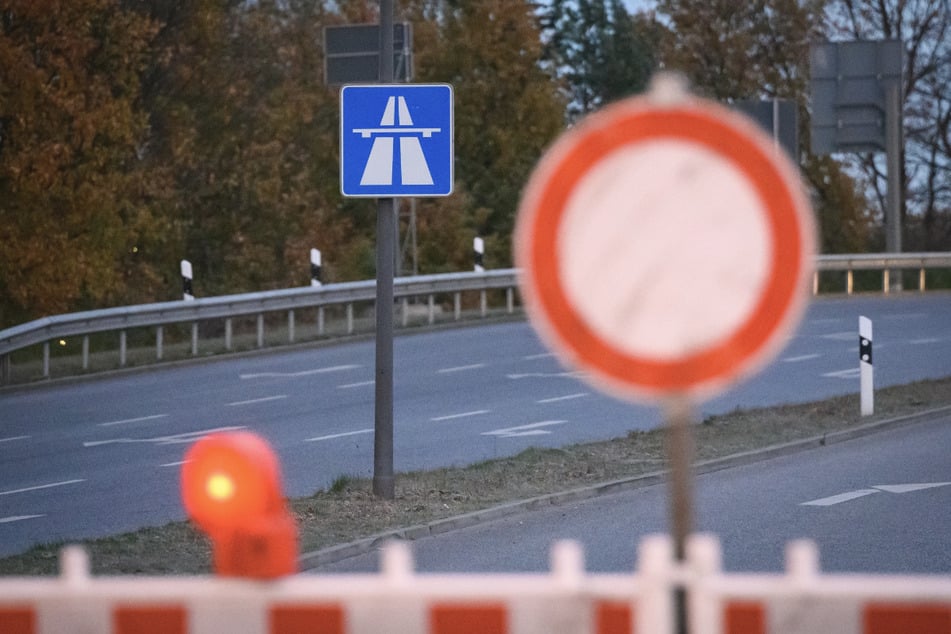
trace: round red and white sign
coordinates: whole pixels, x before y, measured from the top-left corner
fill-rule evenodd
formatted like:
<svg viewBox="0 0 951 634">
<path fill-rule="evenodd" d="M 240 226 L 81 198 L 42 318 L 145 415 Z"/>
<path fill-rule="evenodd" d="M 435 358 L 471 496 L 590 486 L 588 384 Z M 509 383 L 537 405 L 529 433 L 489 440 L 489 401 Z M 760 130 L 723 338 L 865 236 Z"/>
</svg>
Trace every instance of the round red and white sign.
<svg viewBox="0 0 951 634">
<path fill-rule="evenodd" d="M 514 245 L 523 298 L 532 323 L 563 361 L 583 369 L 596 385 L 623 397 L 655 399 L 676 396 L 710 398 L 775 355 L 799 320 L 809 296 L 815 245 L 813 217 L 796 168 L 750 120 L 725 108 L 667 87 L 608 107 L 592 115 L 561 137 L 540 161 L 527 186 L 519 209 Z"/>
</svg>

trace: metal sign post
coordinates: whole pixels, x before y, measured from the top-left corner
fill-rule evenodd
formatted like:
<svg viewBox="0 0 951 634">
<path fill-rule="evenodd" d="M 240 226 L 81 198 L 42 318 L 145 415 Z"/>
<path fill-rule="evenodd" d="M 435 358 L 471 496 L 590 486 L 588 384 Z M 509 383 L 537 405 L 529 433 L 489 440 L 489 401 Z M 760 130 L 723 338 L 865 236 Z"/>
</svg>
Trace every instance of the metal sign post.
<svg viewBox="0 0 951 634">
<path fill-rule="evenodd" d="M 394 56 L 380 55 L 380 84 L 343 86 L 340 93 L 341 105 L 340 183 L 343 196 L 377 198 L 375 411 L 373 493 L 386 500 L 395 497 L 393 455 L 393 292 L 398 240 L 398 198 L 449 196 L 453 188 L 453 90 L 448 84 L 394 84 Z M 394 45 L 393 0 L 380 0 L 379 51 L 392 51 Z"/>
<path fill-rule="evenodd" d="M 393 290 L 395 247 L 397 236 L 396 198 L 379 198 L 378 203 L 376 269 L 377 273 L 376 292 L 376 349 L 375 372 L 374 459 L 373 494 L 391 501 L 395 496 L 393 456 Z M 393 0 L 380 0 L 380 81 L 385 84 L 393 82 L 394 65 L 392 56 L 385 53 L 393 49 Z"/>
</svg>

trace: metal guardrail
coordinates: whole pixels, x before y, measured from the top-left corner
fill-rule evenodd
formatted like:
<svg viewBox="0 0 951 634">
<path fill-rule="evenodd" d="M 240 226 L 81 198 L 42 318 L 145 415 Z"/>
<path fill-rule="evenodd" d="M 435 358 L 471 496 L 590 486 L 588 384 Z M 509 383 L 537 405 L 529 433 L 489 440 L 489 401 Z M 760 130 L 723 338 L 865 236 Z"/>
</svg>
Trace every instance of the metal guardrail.
<svg viewBox="0 0 951 634">
<path fill-rule="evenodd" d="M 139 328 L 155 328 L 156 360 L 162 360 L 164 349 L 164 326 L 172 324 L 192 324 L 191 354 L 198 355 L 198 322 L 224 319 L 224 351 L 232 350 L 232 319 L 245 316 L 257 316 L 257 347 L 264 347 L 264 314 L 287 311 L 288 343 L 295 342 L 295 310 L 317 308 L 317 336 L 325 336 L 324 309 L 331 306 L 345 306 L 345 334 L 352 334 L 355 328 L 353 306 L 358 303 L 373 303 L 375 296 L 375 280 L 305 287 L 111 308 L 46 317 L 0 331 L 0 383 L 11 382 L 11 353 L 35 345 L 43 345 L 42 377 L 50 377 L 50 341 L 82 336 L 82 370 L 89 370 L 89 334 L 119 331 L 119 367 L 126 366 L 126 331 Z M 436 306 L 435 297 L 453 295 L 453 320 L 462 319 L 460 293 L 478 291 L 480 295 L 478 315 L 484 318 L 488 313 L 487 290 L 506 289 L 506 313 L 514 313 L 517 272 L 514 268 L 489 271 L 441 274 L 395 279 L 394 296 L 402 302 L 402 325 L 407 326 L 413 313 L 432 325 L 442 308 Z M 854 289 L 854 270 L 882 270 L 882 292 L 889 293 L 891 271 L 919 270 L 918 291 L 925 291 L 926 269 L 951 269 L 951 253 L 907 253 L 891 254 L 824 255 L 818 257 L 813 286 L 814 294 L 819 292 L 819 273 L 825 271 L 846 271 L 845 292 L 851 294 Z M 427 297 L 426 308 L 410 307 L 408 300 L 417 297 Z"/>
</svg>

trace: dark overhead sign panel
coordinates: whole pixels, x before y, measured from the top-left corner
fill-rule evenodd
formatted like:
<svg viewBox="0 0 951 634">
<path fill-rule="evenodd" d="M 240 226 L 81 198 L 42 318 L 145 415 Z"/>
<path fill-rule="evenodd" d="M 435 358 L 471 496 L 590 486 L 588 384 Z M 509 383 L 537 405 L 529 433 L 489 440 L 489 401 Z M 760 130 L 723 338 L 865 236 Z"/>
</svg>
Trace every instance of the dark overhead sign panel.
<svg viewBox="0 0 951 634">
<path fill-rule="evenodd" d="M 380 39 L 380 26 L 376 24 L 347 25 L 329 26 L 324 27 L 325 83 L 329 85 L 339 85 L 351 83 L 375 83 L 380 81 L 379 63 Z M 399 82 L 412 81 L 412 32 L 411 23 L 394 23 L 394 81 Z"/>
<path fill-rule="evenodd" d="M 873 152 L 886 150 L 886 92 L 891 83 L 901 89 L 903 62 L 903 51 L 901 40 L 830 42 L 813 45 L 810 50 L 811 76 L 811 146 L 814 154 L 826 154 L 834 152 Z"/>
</svg>

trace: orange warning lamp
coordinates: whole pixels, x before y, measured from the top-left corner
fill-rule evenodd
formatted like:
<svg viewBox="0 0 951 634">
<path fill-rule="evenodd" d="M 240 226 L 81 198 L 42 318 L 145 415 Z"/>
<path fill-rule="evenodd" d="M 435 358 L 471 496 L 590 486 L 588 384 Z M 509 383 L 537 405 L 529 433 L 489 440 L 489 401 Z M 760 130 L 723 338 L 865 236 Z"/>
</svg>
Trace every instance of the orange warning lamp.
<svg viewBox="0 0 951 634">
<path fill-rule="evenodd" d="M 214 568 L 218 574 L 256 578 L 274 578 L 296 572 L 297 549 L 297 528 L 281 492 L 279 464 L 270 446 L 260 437 L 248 432 L 210 434 L 197 442 L 187 452 L 181 474 L 183 504 L 189 516 L 213 541 Z"/>
</svg>

